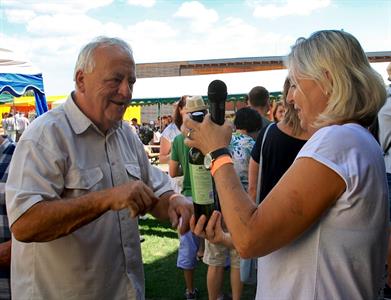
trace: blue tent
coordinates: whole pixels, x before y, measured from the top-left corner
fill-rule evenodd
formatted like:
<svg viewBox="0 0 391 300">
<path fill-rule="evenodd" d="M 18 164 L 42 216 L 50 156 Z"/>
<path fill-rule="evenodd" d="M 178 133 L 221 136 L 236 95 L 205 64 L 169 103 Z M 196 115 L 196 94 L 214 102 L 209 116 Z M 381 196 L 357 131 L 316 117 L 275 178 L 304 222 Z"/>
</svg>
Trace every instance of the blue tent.
<svg viewBox="0 0 391 300">
<path fill-rule="evenodd" d="M 0 48 L 0 93 L 7 92 L 16 97 L 22 96 L 27 90 L 31 90 L 34 92 L 36 105 L 35 104 L 37 116 L 41 115 L 48 110 L 43 83 L 42 73 L 27 61 L 16 56 L 14 52 L 6 49 Z"/>
</svg>

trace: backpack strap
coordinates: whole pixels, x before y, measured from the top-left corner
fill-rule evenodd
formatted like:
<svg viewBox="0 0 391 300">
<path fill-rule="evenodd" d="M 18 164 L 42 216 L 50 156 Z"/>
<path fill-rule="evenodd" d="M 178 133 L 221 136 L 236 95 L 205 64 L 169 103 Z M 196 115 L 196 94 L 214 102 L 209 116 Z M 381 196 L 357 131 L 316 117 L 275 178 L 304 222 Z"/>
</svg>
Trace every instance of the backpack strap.
<svg viewBox="0 0 391 300">
<path fill-rule="evenodd" d="M 263 156 L 262 154 L 263 150 L 263 146 L 268 132 L 270 128 L 274 123 L 270 123 L 267 127 L 264 133 L 262 140 L 260 152 L 259 166 L 260 166 L 259 168 L 257 180 L 257 185 L 256 204 L 258 205 L 260 202 L 260 198 L 261 182 L 262 164 Z"/>
</svg>

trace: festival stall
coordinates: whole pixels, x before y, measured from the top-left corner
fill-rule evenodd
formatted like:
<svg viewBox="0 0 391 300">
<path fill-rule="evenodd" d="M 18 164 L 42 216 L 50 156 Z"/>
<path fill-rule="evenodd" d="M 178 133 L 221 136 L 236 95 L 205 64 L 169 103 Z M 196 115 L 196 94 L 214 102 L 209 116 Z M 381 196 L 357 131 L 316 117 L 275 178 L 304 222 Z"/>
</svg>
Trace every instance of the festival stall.
<svg viewBox="0 0 391 300">
<path fill-rule="evenodd" d="M 11 50 L 0 48 L 0 94 L 3 93 L 9 94 L 15 97 L 19 97 L 25 94 L 29 89 L 33 92 L 35 101 L 31 106 L 35 107 L 35 111 L 37 116 L 41 115 L 48 110 L 44 90 L 42 74 L 38 69 L 25 59 Z M 26 103 L 26 107 L 30 105 L 30 103 Z M 8 103 L 15 100 L 11 99 Z"/>
</svg>

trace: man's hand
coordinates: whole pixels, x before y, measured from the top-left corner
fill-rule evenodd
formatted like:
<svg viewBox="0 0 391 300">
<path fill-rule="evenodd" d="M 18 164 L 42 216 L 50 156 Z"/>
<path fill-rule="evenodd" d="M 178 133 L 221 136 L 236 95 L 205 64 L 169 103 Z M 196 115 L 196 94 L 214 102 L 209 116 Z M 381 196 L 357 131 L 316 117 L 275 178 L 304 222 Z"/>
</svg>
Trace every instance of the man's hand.
<svg viewBox="0 0 391 300">
<path fill-rule="evenodd" d="M 182 235 L 190 229 L 189 224 L 190 218 L 193 213 L 193 206 L 192 202 L 188 200 L 183 196 L 179 194 L 175 194 L 169 199 L 168 214 L 169 218 L 173 228 L 177 228 L 178 232 Z"/>
<path fill-rule="evenodd" d="M 116 187 L 112 190 L 112 200 L 110 206 L 111 210 L 120 210 L 125 208 L 129 208 L 130 216 L 133 218 L 139 215 L 143 215 L 153 209 L 155 205 L 159 200 L 154 194 L 152 190 L 145 184 L 141 181 L 132 181 L 127 183 L 120 186 Z"/>
<path fill-rule="evenodd" d="M 123 209 L 128 208 L 131 217 L 142 215 L 154 209 L 160 201 L 154 194 L 150 188 L 141 181 L 132 181 L 125 184 L 108 189 L 87 193 L 79 197 L 66 199 L 57 199 L 41 201 L 31 207 L 20 217 L 12 224 L 11 231 L 16 239 L 23 242 L 44 242 L 51 241 L 69 234 L 94 220 L 109 210 L 113 210 L 117 211 Z"/>
</svg>

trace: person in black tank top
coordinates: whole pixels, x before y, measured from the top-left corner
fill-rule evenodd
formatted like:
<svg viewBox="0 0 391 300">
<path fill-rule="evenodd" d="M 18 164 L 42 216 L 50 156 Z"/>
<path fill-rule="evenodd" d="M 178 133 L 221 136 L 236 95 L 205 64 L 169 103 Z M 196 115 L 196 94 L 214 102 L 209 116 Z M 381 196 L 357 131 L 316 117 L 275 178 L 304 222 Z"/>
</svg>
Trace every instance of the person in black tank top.
<svg viewBox="0 0 391 300">
<path fill-rule="evenodd" d="M 253 199 L 256 200 L 256 195 L 259 194 L 258 202 L 261 202 L 283 175 L 293 162 L 296 156 L 309 137 L 306 132 L 300 126 L 300 121 L 292 104 L 287 103 L 286 98 L 291 84 L 287 78 L 284 83 L 283 96 L 283 100 L 286 107 L 285 117 L 281 122 L 273 124 L 269 129 L 265 138 L 262 152 L 262 165 L 260 187 L 257 187 L 258 177 L 259 172 L 260 154 L 262 143 L 266 128 L 263 128 L 258 135 L 256 143 L 252 151 L 249 166 L 249 183 L 248 192 Z M 258 188 L 260 191 L 256 192 Z"/>
</svg>

